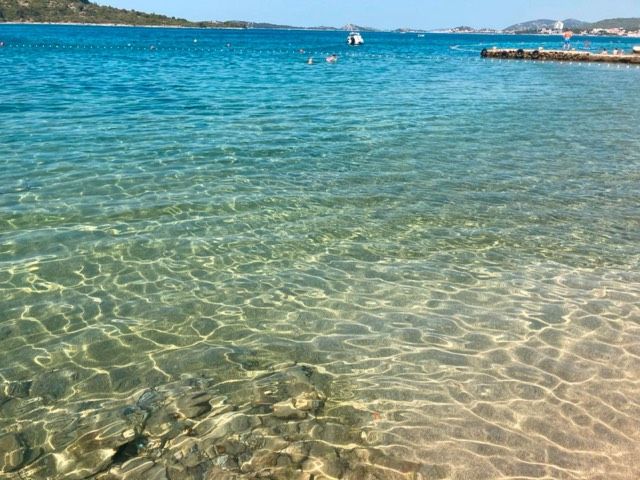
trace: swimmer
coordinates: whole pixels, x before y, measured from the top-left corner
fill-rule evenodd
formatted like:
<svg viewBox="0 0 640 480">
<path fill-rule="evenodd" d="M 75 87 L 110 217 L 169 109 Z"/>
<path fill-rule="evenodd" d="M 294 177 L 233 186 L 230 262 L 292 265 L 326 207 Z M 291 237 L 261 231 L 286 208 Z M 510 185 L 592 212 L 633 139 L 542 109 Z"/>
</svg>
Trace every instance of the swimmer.
<svg viewBox="0 0 640 480">
<path fill-rule="evenodd" d="M 0 48 L 4 47 L 5 45 L 6 44 L 2 41 L 0 41 Z"/>
<path fill-rule="evenodd" d="M 299 48 L 299 53 L 302 54 L 306 53 L 305 52 L 305 50 L 301 48 L 300 50 Z"/>
<path fill-rule="evenodd" d="M 308 66 L 309 65 L 313 65 L 314 63 L 313 57 L 309 57 L 307 61 Z"/>
<path fill-rule="evenodd" d="M 338 56 L 335 54 L 333 54 L 327 57 L 326 58 L 326 62 L 331 63 L 336 63 L 338 59 Z"/>
</svg>

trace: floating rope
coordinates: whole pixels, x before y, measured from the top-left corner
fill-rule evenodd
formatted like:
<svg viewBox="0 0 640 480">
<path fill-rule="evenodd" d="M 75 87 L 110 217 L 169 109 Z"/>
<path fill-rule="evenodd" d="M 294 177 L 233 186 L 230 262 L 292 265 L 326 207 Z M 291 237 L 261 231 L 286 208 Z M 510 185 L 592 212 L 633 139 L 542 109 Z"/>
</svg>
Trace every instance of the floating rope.
<svg viewBox="0 0 640 480">
<path fill-rule="evenodd" d="M 68 44 L 46 43 L 20 43 L 0 42 L 0 51 L 5 48 L 12 49 L 43 49 L 76 51 L 81 50 L 91 50 L 95 51 L 112 50 L 127 52 L 138 52 L 161 53 L 170 52 L 193 53 L 226 53 L 230 56 L 236 56 L 285 55 L 291 58 L 297 57 L 306 60 L 310 57 L 325 57 L 336 54 L 340 57 L 358 60 L 368 59 L 377 60 L 383 59 L 398 60 L 428 61 L 436 63 L 451 62 L 469 62 L 487 61 L 478 57 L 479 50 L 471 47 L 486 47 L 486 44 L 458 45 L 449 46 L 450 50 L 470 55 L 430 55 L 422 52 L 417 56 L 404 52 L 390 54 L 378 53 L 371 53 L 360 50 L 341 51 L 346 47 L 342 45 L 338 46 L 334 44 L 314 47 L 282 49 L 256 50 L 244 47 L 228 46 L 208 47 L 199 45 L 199 42 L 190 42 L 188 46 L 166 46 L 153 44 L 145 45 L 133 45 L 129 43 L 125 45 Z M 503 62 L 499 59 L 491 59 L 490 62 Z M 628 70 L 634 67 L 630 65 L 626 65 Z M 570 61 L 569 65 L 579 66 Z M 635 65 L 635 69 L 639 69 L 640 65 Z M 611 65 L 607 64 L 606 68 L 611 68 Z M 530 63 L 525 60 L 523 63 Z M 618 64 L 618 69 L 622 68 Z"/>
</svg>

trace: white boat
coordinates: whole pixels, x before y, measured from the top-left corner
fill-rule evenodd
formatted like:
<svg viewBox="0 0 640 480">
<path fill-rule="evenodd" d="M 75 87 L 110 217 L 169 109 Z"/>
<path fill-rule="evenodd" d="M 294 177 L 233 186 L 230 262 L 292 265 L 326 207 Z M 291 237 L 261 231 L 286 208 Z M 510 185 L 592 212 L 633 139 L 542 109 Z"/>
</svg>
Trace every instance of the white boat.
<svg viewBox="0 0 640 480">
<path fill-rule="evenodd" d="M 640 46 L 634 46 L 632 49 L 633 53 L 636 54 L 640 54 Z"/>
<path fill-rule="evenodd" d="M 347 40 L 347 44 L 353 46 L 361 45 L 364 44 L 364 40 L 359 32 L 351 32 L 348 36 Z"/>
</svg>

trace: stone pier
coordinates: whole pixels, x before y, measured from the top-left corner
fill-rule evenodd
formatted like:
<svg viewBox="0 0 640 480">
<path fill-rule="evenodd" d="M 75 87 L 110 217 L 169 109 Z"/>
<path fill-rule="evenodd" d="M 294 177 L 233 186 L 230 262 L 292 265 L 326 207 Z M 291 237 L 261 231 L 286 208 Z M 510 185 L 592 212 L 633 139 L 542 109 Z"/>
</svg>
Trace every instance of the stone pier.
<svg viewBox="0 0 640 480">
<path fill-rule="evenodd" d="M 626 53 L 621 54 L 601 53 L 595 53 L 583 51 L 567 50 L 520 49 L 503 49 L 494 48 L 490 49 L 483 49 L 480 55 L 484 58 L 547 61 L 594 62 L 607 63 L 630 64 L 640 65 L 640 54 Z"/>
</svg>

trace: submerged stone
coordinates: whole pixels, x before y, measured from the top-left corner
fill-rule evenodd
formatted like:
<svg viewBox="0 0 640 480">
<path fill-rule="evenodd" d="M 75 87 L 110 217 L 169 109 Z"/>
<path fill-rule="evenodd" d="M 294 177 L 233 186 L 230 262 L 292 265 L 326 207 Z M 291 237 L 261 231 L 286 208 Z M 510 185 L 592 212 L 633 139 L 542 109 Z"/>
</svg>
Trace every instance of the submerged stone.
<svg viewBox="0 0 640 480">
<path fill-rule="evenodd" d="M 40 397 L 49 402 L 60 399 L 66 396 L 70 388 L 77 379 L 77 374 L 70 370 L 62 369 L 43 373 L 37 376 L 33 381 L 30 391 L 30 396 Z"/>
<path fill-rule="evenodd" d="M 179 399 L 175 402 L 175 407 L 177 412 L 187 418 L 196 418 L 201 416 L 210 411 L 213 408 L 209 402 L 212 397 L 205 392 L 199 392 L 194 394 L 183 397 Z"/>
<path fill-rule="evenodd" d="M 22 398 L 26 398 L 29 396 L 33 381 L 18 381 L 9 383 L 6 388 L 6 397 Z"/>
<path fill-rule="evenodd" d="M 64 416 L 53 417 L 46 435 L 38 440 L 42 450 L 24 448 L 22 439 L 12 434 L 1 437 L 0 451 L 11 452 L 2 457 L 2 471 L 19 471 L 32 480 L 48 479 L 145 480 L 251 480 L 262 478 L 277 480 L 339 478 L 352 472 L 362 472 L 361 478 L 375 478 L 375 467 L 367 465 L 351 449 L 359 440 L 355 423 L 342 423 L 332 414 L 329 420 L 321 417 L 327 398 L 318 386 L 328 387 L 330 381 L 310 367 L 294 365 L 253 378 L 221 383 L 193 378 L 145 390 L 129 397 L 104 403 L 72 404 Z M 44 377 L 36 382 L 36 392 L 41 392 L 47 381 L 52 381 L 54 377 Z M 53 396 L 59 396 L 67 388 L 63 385 Z M 26 460 L 25 451 L 38 453 Z M 349 450 L 341 447 L 350 444 Z M 27 462 L 29 467 L 21 468 Z"/>
<path fill-rule="evenodd" d="M 278 418 L 285 419 L 296 419 L 300 420 L 306 418 L 307 414 L 305 411 L 300 410 L 295 407 L 292 400 L 288 400 L 286 401 L 280 402 L 273 405 L 273 415 Z"/>
<path fill-rule="evenodd" d="M 26 449 L 16 433 L 10 433 L 0 436 L 0 471 L 5 473 L 17 470 L 23 464 L 25 457 Z"/>
</svg>

